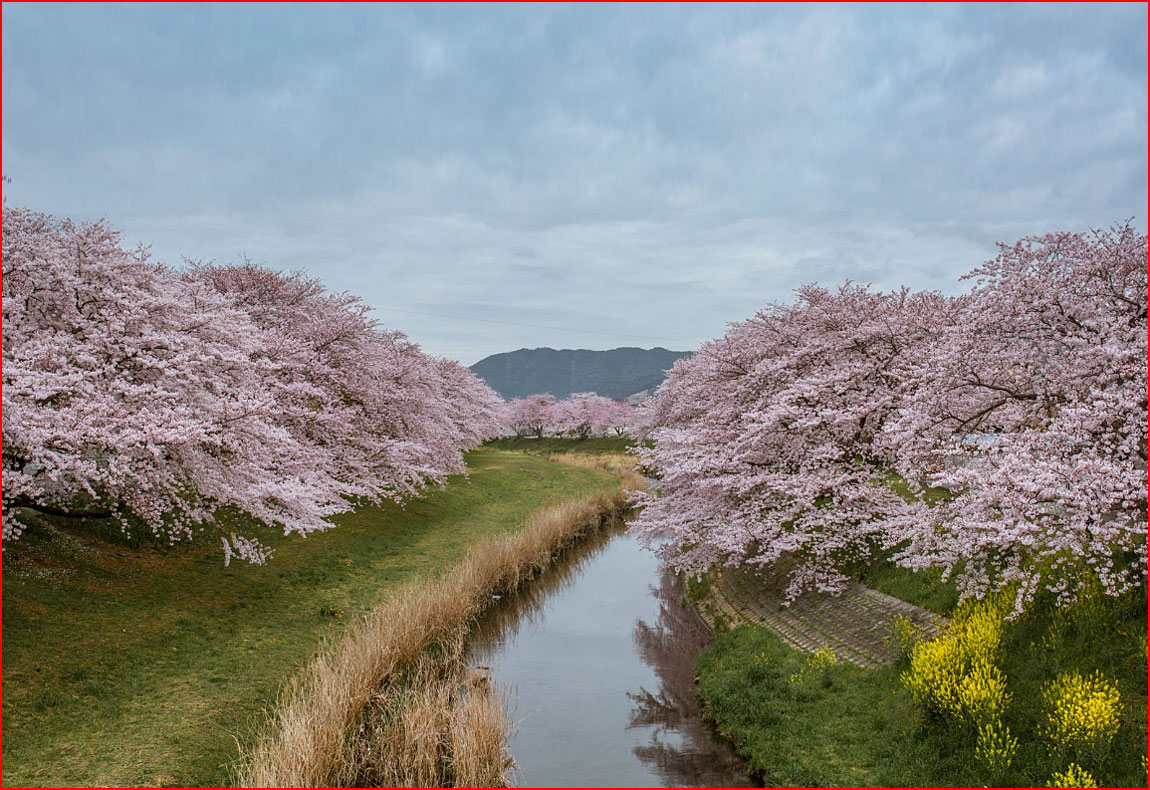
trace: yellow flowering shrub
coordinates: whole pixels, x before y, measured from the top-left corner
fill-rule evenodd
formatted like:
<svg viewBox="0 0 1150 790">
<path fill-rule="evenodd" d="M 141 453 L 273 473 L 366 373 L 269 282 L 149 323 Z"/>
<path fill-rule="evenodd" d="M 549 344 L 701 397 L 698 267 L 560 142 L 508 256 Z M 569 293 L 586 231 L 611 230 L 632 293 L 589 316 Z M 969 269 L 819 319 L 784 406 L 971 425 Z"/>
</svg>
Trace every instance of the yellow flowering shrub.
<svg viewBox="0 0 1150 790">
<path fill-rule="evenodd" d="M 1010 696 L 1006 689 L 1006 680 L 1004 674 L 995 666 L 984 660 L 975 659 L 972 663 L 970 670 L 959 683 L 957 693 L 958 710 L 961 715 L 975 722 L 988 722 L 999 718 L 1009 701 Z"/>
<path fill-rule="evenodd" d="M 812 654 L 807 659 L 808 666 L 820 670 L 837 664 L 837 656 L 832 650 L 825 646 L 821 646 Z"/>
<path fill-rule="evenodd" d="M 910 657 L 910 667 L 902 676 L 902 680 L 921 704 L 936 712 L 954 714 L 958 711 L 958 689 L 965 670 L 960 642 L 953 634 L 945 634 L 935 639 L 922 642 L 915 646 Z"/>
<path fill-rule="evenodd" d="M 918 642 L 911 651 L 909 668 L 901 678 L 921 704 L 938 713 L 980 721 L 995 717 L 1005 708 L 1009 700 L 1004 676 L 993 664 L 1002 636 L 1002 619 L 997 600 L 988 600 L 970 606 L 951 623 L 943 634 L 933 640 Z"/>
<path fill-rule="evenodd" d="M 1018 749 L 1018 740 L 1010 735 L 1009 728 L 997 721 L 992 721 L 979 726 L 978 738 L 975 753 L 976 758 L 989 769 L 992 775 L 1001 775 L 1008 769 Z"/>
<path fill-rule="evenodd" d="M 1094 788 L 1098 786 L 1091 773 L 1072 762 L 1065 772 L 1055 772 L 1046 787 L 1059 788 Z"/>
<path fill-rule="evenodd" d="M 815 673 L 827 683 L 828 677 L 826 670 L 837 664 L 837 654 L 825 646 L 821 646 L 813 653 L 806 657 L 806 666 L 798 673 L 794 673 L 789 676 L 790 683 L 799 683 L 804 681 L 811 672 Z"/>
<path fill-rule="evenodd" d="M 1019 747 L 1018 739 L 1013 737 L 1001 718 L 1010 701 L 1005 675 L 994 663 L 1002 640 L 1004 605 L 999 596 L 965 606 L 941 635 L 933 640 L 919 642 L 911 649 L 909 669 L 902 675 L 903 682 L 912 692 L 919 703 L 935 713 L 956 718 L 977 729 L 975 757 L 995 778 L 1001 778 L 1010 767 Z"/>
<path fill-rule="evenodd" d="M 1056 752 L 1073 755 L 1080 760 L 1090 760 L 1096 769 L 1105 756 L 1120 725 L 1122 708 L 1118 688 L 1098 672 L 1086 676 L 1074 672 L 1061 674 L 1043 690 L 1047 708 L 1047 718 L 1042 731 L 1050 740 Z"/>
</svg>

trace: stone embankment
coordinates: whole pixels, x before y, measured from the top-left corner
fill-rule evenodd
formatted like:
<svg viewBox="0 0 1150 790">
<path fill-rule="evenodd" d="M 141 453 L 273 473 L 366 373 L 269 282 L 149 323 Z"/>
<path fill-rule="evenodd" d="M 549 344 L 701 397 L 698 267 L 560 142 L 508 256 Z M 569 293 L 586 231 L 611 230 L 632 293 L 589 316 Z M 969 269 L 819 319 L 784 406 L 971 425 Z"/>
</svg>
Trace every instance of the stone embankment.
<svg viewBox="0 0 1150 790">
<path fill-rule="evenodd" d="M 893 636 L 893 625 L 901 616 L 913 624 L 924 637 L 936 636 L 945 627 L 947 618 L 855 582 L 850 582 L 840 595 L 809 592 L 785 606 L 785 575 L 777 572 L 727 568 L 711 580 L 711 593 L 702 604 L 705 615 L 720 616 L 732 627 L 743 624 L 753 624 L 769 627 L 794 647 L 812 652 L 824 647 L 833 651 L 840 660 L 870 668 L 893 662 L 900 648 Z"/>
</svg>

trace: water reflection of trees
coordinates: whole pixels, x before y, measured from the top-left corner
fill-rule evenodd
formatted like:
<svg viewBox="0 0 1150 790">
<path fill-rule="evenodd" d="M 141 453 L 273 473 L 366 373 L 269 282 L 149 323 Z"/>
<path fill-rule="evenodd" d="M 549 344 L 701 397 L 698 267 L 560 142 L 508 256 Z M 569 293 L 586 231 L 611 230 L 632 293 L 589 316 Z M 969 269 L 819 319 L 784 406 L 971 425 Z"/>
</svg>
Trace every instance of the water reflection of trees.
<svg viewBox="0 0 1150 790">
<path fill-rule="evenodd" d="M 621 518 L 617 523 L 606 526 L 566 548 L 561 558 L 549 566 L 539 575 L 494 606 L 484 611 L 469 633 L 467 654 L 470 661 L 482 662 L 509 640 L 514 639 L 524 625 L 536 622 L 543 616 L 546 603 L 553 594 L 565 590 L 578 578 L 586 564 L 603 550 L 610 541 L 625 530 L 626 524 Z"/>
<path fill-rule="evenodd" d="M 695 657 L 710 639 L 709 631 L 694 612 L 683 604 L 684 586 L 679 577 L 665 571 L 658 586 L 650 588 L 659 603 L 659 613 L 654 625 L 639 619 L 632 634 L 640 656 L 653 670 L 660 682 L 656 694 L 644 688 L 628 695 L 634 703 L 629 728 L 652 728 L 650 742 L 633 747 L 635 755 L 670 786 L 747 786 L 752 782 L 731 750 L 702 720 L 699 700 L 695 688 Z"/>
<path fill-rule="evenodd" d="M 665 572 L 657 585 L 650 588 L 660 608 L 653 625 L 639 619 L 633 628 L 633 638 L 641 659 L 652 668 L 660 684 L 655 694 L 645 688 L 628 695 L 633 703 L 628 728 L 651 728 L 650 742 L 633 747 L 634 755 L 668 786 L 749 786 L 752 782 L 731 750 L 702 720 L 694 682 L 695 657 L 710 639 L 710 633 L 694 611 L 682 605 L 684 590 L 681 579 Z M 483 613 L 468 637 L 468 657 L 471 662 L 482 663 L 518 634 L 523 625 L 540 621 L 551 596 L 570 587 L 584 569 L 627 526 L 622 521 L 568 547 L 562 558 L 517 591 Z"/>
</svg>

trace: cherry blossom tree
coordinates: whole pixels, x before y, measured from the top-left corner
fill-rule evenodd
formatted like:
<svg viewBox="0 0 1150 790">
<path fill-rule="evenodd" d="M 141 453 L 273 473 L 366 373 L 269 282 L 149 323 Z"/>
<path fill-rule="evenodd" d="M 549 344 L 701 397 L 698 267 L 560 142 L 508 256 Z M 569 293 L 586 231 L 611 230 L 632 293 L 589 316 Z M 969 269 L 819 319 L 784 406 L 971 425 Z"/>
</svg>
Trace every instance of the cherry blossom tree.
<svg viewBox="0 0 1150 790">
<path fill-rule="evenodd" d="M 469 449 L 477 446 L 487 440 L 501 435 L 505 425 L 505 404 L 495 391 L 468 368 L 453 360 L 437 357 L 433 362 L 440 381 L 440 395 L 443 405 L 443 413 L 448 422 L 449 438 L 455 449 Z"/>
<path fill-rule="evenodd" d="M 649 541 L 670 538 L 659 551 L 673 565 L 693 572 L 723 564 L 793 564 L 790 595 L 808 588 L 836 591 L 844 581 L 841 564 L 866 555 L 890 518 L 918 511 L 922 507 L 897 495 L 883 481 L 893 459 L 881 429 L 900 405 L 903 387 L 951 303 L 935 293 L 877 293 L 849 283 L 835 292 L 809 285 L 799 290 L 796 303 L 772 305 L 674 366 L 647 412 L 655 445 L 643 459 L 661 473 L 634 526 Z"/>
<path fill-rule="evenodd" d="M 21 533 L 18 507 L 59 514 L 125 517 L 127 510 L 173 542 L 186 537 L 220 505 L 234 505 L 259 519 L 301 532 L 326 527 L 325 517 L 335 511 L 339 492 L 313 466 L 317 453 L 277 425 L 274 402 L 263 383 L 270 370 L 261 353 L 266 337 L 249 317 L 203 285 L 185 280 L 149 261 L 145 252 L 122 250 L 117 235 L 102 223 L 76 224 L 19 208 L 4 210 L 3 269 L 3 524 L 5 538 Z M 255 561 L 265 556 L 259 545 L 243 541 L 235 551 Z"/>
<path fill-rule="evenodd" d="M 581 438 L 614 430 L 619 435 L 626 433 L 633 419 L 633 409 L 624 402 L 619 402 L 588 392 L 573 394 L 562 400 L 557 400 L 549 394 L 538 394 L 507 402 L 505 409 L 504 423 L 520 436 L 531 434 L 540 437 L 547 433 L 559 436 L 569 435 Z"/>
<path fill-rule="evenodd" d="M 1092 234 L 1060 232 L 1001 246 L 997 257 L 969 274 L 976 286 L 955 321 L 948 324 L 915 374 L 911 394 L 898 418 L 886 426 L 902 473 L 949 488 L 956 496 L 940 504 L 927 520 L 903 519 L 891 528 L 895 538 L 908 541 L 900 561 L 911 567 L 939 566 L 957 575 L 963 594 L 977 596 L 1012 583 L 1020 585 L 1019 605 L 1043 585 L 1069 601 L 1093 579 L 1114 595 L 1144 581 L 1147 567 L 1147 239 L 1127 225 Z"/>
<path fill-rule="evenodd" d="M 267 355 L 277 374 L 268 380 L 278 406 L 277 419 L 298 440 L 326 448 L 324 474 L 339 482 L 342 496 L 373 499 L 409 496 L 428 483 L 442 484 L 449 474 L 464 471 L 462 451 L 499 432 L 499 397 L 456 363 L 427 357 L 400 332 L 382 330 L 358 296 L 328 293 L 319 282 L 300 274 L 286 274 L 246 262 L 229 266 L 193 264 L 190 277 L 208 283 L 246 313 L 272 338 Z"/>
<path fill-rule="evenodd" d="M 464 469 L 462 451 L 497 433 L 502 422 L 499 398 L 460 364 L 426 356 L 400 333 L 380 329 L 356 297 L 327 293 L 317 281 L 246 264 L 231 267 L 195 266 L 182 275 L 149 261 L 145 252 L 123 250 L 117 234 L 101 223 L 78 224 L 22 209 L 4 211 L 3 348 L 3 521 L 5 538 L 20 535 L 23 508 L 61 515 L 115 516 L 126 526 L 129 514 L 172 542 L 189 537 L 223 505 L 237 508 L 264 522 L 303 534 L 331 526 L 327 518 L 361 499 L 400 498 Z M 262 562 L 268 551 L 248 537 L 223 536 L 225 554 Z"/>
<path fill-rule="evenodd" d="M 674 565 L 695 571 L 721 564 L 786 562 L 793 567 L 791 595 L 809 586 L 832 591 L 842 582 L 841 562 L 864 555 L 873 545 L 897 549 L 896 560 L 910 568 L 938 567 L 957 578 L 964 597 L 1015 586 L 1018 608 L 1044 587 L 1066 603 L 1095 585 L 1115 595 L 1145 583 L 1147 560 L 1147 238 L 1126 225 L 1091 234 L 1055 233 L 1000 247 L 999 256 L 974 271 L 972 292 L 949 300 L 936 294 L 876 294 L 849 284 L 835 293 L 809 285 L 792 305 L 774 305 L 677 364 L 638 420 L 656 443 L 646 458 L 661 474 L 635 526 L 647 539 L 670 538 L 662 552 Z M 929 508 L 920 495 L 928 484 L 950 492 Z M 892 482 L 899 482 L 908 496 L 894 496 Z"/>
<path fill-rule="evenodd" d="M 520 436 L 532 434 L 541 439 L 546 430 L 550 430 L 554 423 L 554 413 L 556 401 L 552 394 L 536 394 L 518 399 L 514 399 L 508 403 L 506 412 L 509 425 Z"/>
<path fill-rule="evenodd" d="M 605 431 L 613 431 L 618 437 L 634 432 L 636 424 L 636 409 L 625 400 L 610 400 L 608 404 L 604 405 L 600 414 L 600 423 Z"/>
<path fill-rule="evenodd" d="M 614 416 L 615 409 L 614 402 L 595 393 L 585 392 L 572 394 L 568 398 L 556 403 L 553 409 L 550 423 L 552 432 L 560 435 L 571 434 L 579 438 L 584 439 L 593 434 L 601 434 L 607 431 Z"/>
</svg>

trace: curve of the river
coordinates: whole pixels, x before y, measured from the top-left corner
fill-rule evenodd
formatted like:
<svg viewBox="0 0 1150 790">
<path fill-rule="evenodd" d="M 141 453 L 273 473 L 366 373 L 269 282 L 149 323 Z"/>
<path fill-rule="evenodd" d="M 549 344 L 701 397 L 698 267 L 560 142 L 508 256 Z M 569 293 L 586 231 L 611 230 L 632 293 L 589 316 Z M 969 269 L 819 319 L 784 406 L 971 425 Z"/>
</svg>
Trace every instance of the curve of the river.
<svg viewBox="0 0 1150 790">
<path fill-rule="evenodd" d="M 657 558 L 618 525 L 573 547 L 558 563 L 518 593 L 502 600 L 483 616 L 469 644 L 471 663 L 489 667 L 500 689 L 511 690 L 516 728 L 509 748 L 517 764 L 517 784 L 532 786 L 750 786 L 751 780 L 730 748 L 702 719 L 694 685 L 694 661 L 710 635 L 695 613 L 684 606 L 681 579 L 661 571 Z"/>
</svg>

